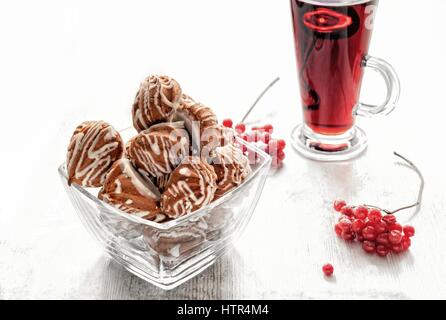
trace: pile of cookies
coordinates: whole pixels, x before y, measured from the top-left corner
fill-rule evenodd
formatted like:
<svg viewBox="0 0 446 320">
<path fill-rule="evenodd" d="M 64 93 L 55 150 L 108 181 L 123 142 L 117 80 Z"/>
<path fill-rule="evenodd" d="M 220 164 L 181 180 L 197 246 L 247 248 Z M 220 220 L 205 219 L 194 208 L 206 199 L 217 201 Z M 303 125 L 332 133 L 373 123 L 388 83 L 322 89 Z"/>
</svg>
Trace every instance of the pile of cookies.
<svg viewBox="0 0 446 320">
<path fill-rule="evenodd" d="M 207 205 L 238 186 L 250 175 L 251 171 L 249 160 L 235 144 L 233 131 L 220 125 L 212 109 L 184 94 L 179 84 L 172 77 L 151 75 L 143 81 L 137 93 L 132 110 L 133 124 L 138 134 L 125 143 L 119 133 L 109 124 L 103 121 L 87 121 L 77 127 L 72 137 L 68 148 L 67 161 L 68 182 L 86 187 L 101 188 L 98 197 L 105 202 L 129 214 L 153 221 L 162 222 L 178 218 L 191 213 Z"/>
</svg>

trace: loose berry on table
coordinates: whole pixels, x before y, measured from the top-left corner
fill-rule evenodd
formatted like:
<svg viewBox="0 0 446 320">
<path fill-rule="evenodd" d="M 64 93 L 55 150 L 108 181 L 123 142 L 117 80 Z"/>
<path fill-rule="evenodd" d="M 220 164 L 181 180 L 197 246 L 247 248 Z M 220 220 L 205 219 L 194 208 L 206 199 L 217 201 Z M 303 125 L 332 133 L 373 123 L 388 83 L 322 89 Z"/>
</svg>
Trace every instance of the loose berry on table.
<svg viewBox="0 0 446 320">
<path fill-rule="evenodd" d="M 334 271 L 334 267 L 330 264 L 325 264 L 322 268 L 322 270 L 325 276 L 330 277 L 333 275 Z"/>
</svg>

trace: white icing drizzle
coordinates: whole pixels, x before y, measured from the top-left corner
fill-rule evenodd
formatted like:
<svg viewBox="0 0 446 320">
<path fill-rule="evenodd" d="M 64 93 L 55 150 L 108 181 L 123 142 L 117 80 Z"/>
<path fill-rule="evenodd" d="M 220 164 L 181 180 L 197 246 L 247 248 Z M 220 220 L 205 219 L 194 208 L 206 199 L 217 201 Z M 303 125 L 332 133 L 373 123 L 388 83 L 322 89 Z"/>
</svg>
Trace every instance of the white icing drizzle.
<svg viewBox="0 0 446 320">
<path fill-rule="evenodd" d="M 105 180 L 106 175 L 113 161 L 111 154 L 120 146 L 120 142 L 117 140 L 118 134 L 111 126 L 102 121 L 95 122 L 86 122 L 79 127 L 72 140 L 69 146 L 69 150 L 67 158 L 67 169 L 70 174 L 74 171 L 74 178 L 82 181 L 82 185 L 87 186 L 91 186 L 95 179 L 99 178 L 101 185 Z M 83 167 L 89 160 L 91 163 Z M 81 132 L 88 127 L 87 132 Z M 103 144 L 98 148 L 99 143 Z"/>
<path fill-rule="evenodd" d="M 179 170 L 179 174 L 182 174 L 180 175 L 188 177 L 192 174 L 189 168 L 185 167 L 184 167 Z"/>
<path fill-rule="evenodd" d="M 217 148 L 215 151 L 216 156 L 213 160 L 213 164 L 218 177 L 217 185 L 218 189 L 216 196 L 218 197 L 239 185 L 247 178 L 252 171 L 249 163 L 249 159 L 245 156 L 243 154 L 240 149 L 232 145 L 226 145 L 228 146 Z"/>
<path fill-rule="evenodd" d="M 150 76 L 141 83 L 140 88 L 136 97 L 133 110 L 133 120 L 135 128 L 139 131 L 146 129 L 154 122 L 156 122 L 162 119 L 166 119 L 170 116 L 171 112 L 175 110 L 181 97 L 181 89 L 176 81 L 169 77 L 163 76 Z M 164 92 L 174 91 L 176 87 L 179 89 L 179 93 L 177 97 L 175 97 L 174 101 L 170 101 Z"/>
<path fill-rule="evenodd" d="M 144 172 L 149 174 L 150 176 L 157 177 L 168 174 L 174 170 L 175 166 L 187 153 L 188 144 L 184 140 L 179 143 L 174 135 L 187 137 L 185 132 L 181 132 L 181 125 L 177 124 L 172 126 L 163 124 L 163 127 L 157 127 L 161 132 L 151 129 L 140 133 L 138 137 L 134 139 L 129 148 L 129 156 L 132 160 L 132 163 Z"/>
<path fill-rule="evenodd" d="M 122 185 L 120 180 L 118 178 L 115 182 L 116 186 L 115 193 L 119 194 L 122 193 Z"/>
<path fill-rule="evenodd" d="M 191 213 L 194 209 L 199 208 L 208 204 L 211 202 L 214 196 L 216 188 L 215 177 L 212 167 L 194 158 L 192 159 L 189 157 L 177 168 L 178 172 L 172 172 L 173 177 L 177 173 L 181 176 L 174 182 L 170 181 L 167 189 L 164 195 L 163 194 L 165 208 L 168 213 L 173 213 L 175 218 Z M 182 177 L 180 173 L 184 168 L 190 171 L 189 179 L 187 180 Z M 172 198 L 176 198 L 175 202 L 171 203 Z M 191 182 L 194 183 L 192 188 Z M 188 168 L 189 165 L 191 169 Z"/>
</svg>

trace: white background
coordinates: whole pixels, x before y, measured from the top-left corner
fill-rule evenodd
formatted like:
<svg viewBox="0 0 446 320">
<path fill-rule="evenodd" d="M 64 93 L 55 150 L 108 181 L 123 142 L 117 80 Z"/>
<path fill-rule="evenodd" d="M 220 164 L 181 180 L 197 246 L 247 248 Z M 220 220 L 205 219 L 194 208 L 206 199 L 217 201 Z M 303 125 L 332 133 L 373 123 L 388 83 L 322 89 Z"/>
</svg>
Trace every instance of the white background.
<svg viewBox="0 0 446 320">
<path fill-rule="evenodd" d="M 361 119 L 357 122 L 368 131 L 371 147 L 366 156 L 349 164 L 335 165 L 318 164 L 302 159 L 288 147 L 286 166 L 270 178 L 251 224 L 233 252 L 203 274 L 174 291 L 165 293 L 132 276 L 109 260 L 93 243 L 78 221 L 58 179 L 56 168 L 64 160 L 66 145 L 75 126 L 84 120 L 103 119 L 122 129 L 130 124 L 130 108 L 140 81 L 149 73 L 165 73 L 176 78 L 188 94 L 212 106 L 220 117 L 239 119 L 261 90 L 278 75 L 282 79 L 262 102 L 251 119 L 274 123 L 279 135 L 288 139 L 292 127 L 301 120 L 288 0 L 241 0 L 49 1 L 19 1 L 0 1 L 0 135 L 1 139 L 0 228 L 0 298 L 446 298 L 446 285 L 444 280 L 446 215 L 444 159 L 445 87 L 444 39 L 446 2 L 438 0 L 411 1 L 403 0 L 381 0 L 370 53 L 391 61 L 400 76 L 403 90 L 398 109 L 387 119 Z M 352 202 L 376 201 L 392 207 L 410 202 L 416 193 L 416 182 L 411 172 L 394 166 L 390 154 L 396 149 L 420 165 L 428 182 L 423 210 L 412 222 L 418 230 L 411 253 L 386 260 L 365 256 L 360 249 L 337 240 L 331 233 L 334 217 L 329 205 L 334 198 L 343 197 Z M 378 102 L 385 95 L 378 77 L 372 75 L 365 78 L 363 100 Z M 328 260 L 336 266 L 336 279 L 326 281 L 319 268 Z"/>
</svg>

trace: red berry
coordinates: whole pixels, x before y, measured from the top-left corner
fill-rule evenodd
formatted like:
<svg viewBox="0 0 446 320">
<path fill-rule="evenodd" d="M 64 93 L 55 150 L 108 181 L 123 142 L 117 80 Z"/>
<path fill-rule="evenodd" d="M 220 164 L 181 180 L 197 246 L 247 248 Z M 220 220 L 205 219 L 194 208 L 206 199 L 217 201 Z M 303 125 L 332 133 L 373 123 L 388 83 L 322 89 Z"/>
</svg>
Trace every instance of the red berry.
<svg viewBox="0 0 446 320">
<path fill-rule="evenodd" d="M 354 215 L 354 211 L 352 207 L 348 206 L 344 206 L 341 210 L 341 213 L 346 216 L 349 217 L 353 217 Z"/>
<path fill-rule="evenodd" d="M 381 234 L 387 231 L 388 229 L 387 224 L 383 221 L 381 220 L 377 222 L 374 225 L 375 230 L 377 234 Z"/>
<path fill-rule="evenodd" d="M 341 238 L 346 241 L 353 241 L 356 237 L 356 236 L 353 232 L 349 231 L 343 231 L 341 235 Z"/>
<path fill-rule="evenodd" d="M 397 230 L 391 230 L 389 234 L 389 241 L 392 245 L 396 245 L 401 243 L 403 237 L 401 232 Z"/>
<path fill-rule="evenodd" d="M 364 236 L 363 238 L 362 234 L 357 234 L 357 241 L 361 242 L 361 243 L 365 241 Z"/>
<path fill-rule="evenodd" d="M 391 248 L 394 253 L 398 254 L 403 252 L 404 250 L 403 246 L 400 242 L 400 244 L 392 245 L 392 247 Z"/>
<path fill-rule="evenodd" d="M 264 133 L 261 138 L 262 141 L 266 144 L 268 144 L 271 139 L 271 134 L 267 133 Z"/>
<path fill-rule="evenodd" d="M 246 127 L 245 124 L 241 123 L 240 123 L 236 125 L 235 128 L 236 132 L 240 134 L 244 133 L 246 131 Z"/>
<path fill-rule="evenodd" d="M 336 234 L 339 236 L 341 236 L 342 232 L 342 230 L 340 226 L 338 225 L 340 224 L 336 224 L 334 229 Z"/>
<path fill-rule="evenodd" d="M 267 124 L 263 126 L 262 129 L 267 132 L 271 134 L 272 133 L 273 133 L 274 128 L 271 124 Z"/>
<path fill-rule="evenodd" d="M 277 142 L 278 149 L 281 150 L 285 149 L 286 145 L 286 144 L 285 140 L 281 139 L 280 138 Z"/>
<path fill-rule="evenodd" d="M 376 245 L 375 242 L 371 241 L 364 241 L 362 246 L 364 251 L 371 254 L 375 252 Z"/>
<path fill-rule="evenodd" d="M 373 222 L 377 222 L 381 220 L 382 219 L 382 215 L 380 211 L 381 210 L 373 209 L 369 212 L 368 217 L 368 219 Z"/>
<path fill-rule="evenodd" d="M 407 251 L 410 248 L 411 244 L 411 240 L 408 236 L 404 236 L 401 242 L 402 248 L 403 246 L 403 251 Z"/>
<path fill-rule="evenodd" d="M 382 245 L 378 245 L 376 249 L 377 254 L 381 257 L 385 257 L 389 254 L 389 250 L 386 246 Z"/>
<path fill-rule="evenodd" d="M 363 206 L 360 206 L 356 208 L 355 213 L 355 217 L 358 219 L 365 220 L 367 217 L 369 212 L 368 208 Z"/>
<path fill-rule="evenodd" d="M 405 236 L 409 237 L 409 238 L 414 236 L 415 234 L 415 228 L 413 226 L 407 225 L 406 227 L 405 225 L 403 229 Z"/>
<path fill-rule="evenodd" d="M 377 235 L 376 234 L 375 228 L 371 226 L 367 226 L 367 227 L 363 229 L 362 234 L 366 240 L 372 241 L 376 239 Z"/>
<path fill-rule="evenodd" d="M 277 156 L 278 160 L 282 162 L 283 161 L 284 161 L 286 156 L 283 150 L 278 150 Z"/>
<path fill-rule="evenodd" d="M 361 233 L 366 226 L 366 223 L 362 220 L 357 219 L 352 222 L 352 230 L 357 233 Z"/>
<path fill-rule="evenodd" d="M 376 239 L 376 243 L 380 245 L 388 246 L 390 245 L 389 238 L 389 234 L 387 233 L 382 233 L 378 235 Z"/>
<path fill-rule="evenodd" d="M 334 271 L 334 267 L 330 264 L 325 264 L 322 268 L 322 270 L 325 275 L 325 276 L 330 277 L 333 275 Z"/>
<path fill-rule="evenodd" d="M 395 230 L 401 232 L 399 233 L 403 232 L 403 227 L 398 223 L 394 223 L 396 224 L 391 225 L 388 227 L 389 231 L 391 231 Z"/>
<path fill-rule="evenodd" d="M 232 119 L 224 119 L 223 122 L 223 126 L 230 128 L 232 128 L 233 124 L 233 123 Z"/>
<path fill-rule="evenodd" d="M 345 201 L 343 200 L 336 200 L 333 205 L 333 207 L 337 212 L 341 212 L 342 208 L 346 206 L 347 205 Z"/>
<path fill-rule="evenodd" d="M 343 232 L 351 232 L 351 228 L 352 222 L 348 219 L 344 217 L 342 217 L 339 221 L 339 226 Z"/>
<path fill-rule="evenodd" d="M 241 135 L 241 139 L 243 139 L 243 140 L 248 142 L 249 140 L 249 135 L 245 133 L 246 134 Z"/>
<path fill-rule="evenodd" d="M 392 225 L 396 223 L 397 221 L 396 217 L 392 214 L 388 215 L 386 215 L 381 219 L 389 225 Z"/>
</svg>

